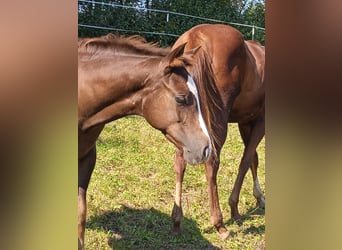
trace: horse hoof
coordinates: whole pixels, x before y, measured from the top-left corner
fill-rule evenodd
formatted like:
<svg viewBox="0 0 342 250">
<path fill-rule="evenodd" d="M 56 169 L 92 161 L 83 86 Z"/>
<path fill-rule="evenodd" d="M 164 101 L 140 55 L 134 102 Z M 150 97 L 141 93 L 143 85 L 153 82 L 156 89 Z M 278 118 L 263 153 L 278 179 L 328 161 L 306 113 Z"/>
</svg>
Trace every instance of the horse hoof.
<svg viewBox="0 0 342 250">
<path fill-rule="evenodd" d="M 260 199 L 259 201 L 258 199 L 257 206 L 261 209 L 265 209 L 265 200 L 264 199 Z"/>
<path fill-rule="evenodd" d="M 176 236 L 181 235 L 181 231 L 180 227 L 173 227 L 171 231 L 172 235 Z"/>
<path fill-rule="evenodd" d="M 242 217 L 239 213 L 235 213 L 231 215 L 231 218 L 235 221 L 237 222 L 242 221 Z"/>
<path fill-rule="evenodd" d="M 225 230 L 227 231 L 220 233 L 219 231 L 218 234 L 221 240 L 225 240 L 229 238 L 230 236 L 230 234 L 228 230 Z"/>
</svg>

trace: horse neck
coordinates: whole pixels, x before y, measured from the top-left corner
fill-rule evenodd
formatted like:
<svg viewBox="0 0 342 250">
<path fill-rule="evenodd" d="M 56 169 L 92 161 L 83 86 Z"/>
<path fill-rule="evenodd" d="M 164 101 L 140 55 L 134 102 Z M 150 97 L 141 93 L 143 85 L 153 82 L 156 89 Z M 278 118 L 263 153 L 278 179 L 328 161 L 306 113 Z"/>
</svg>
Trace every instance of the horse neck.
<svg viewBox="0 0 342 250">
<path fill-rule="evenodd" d="M 81 82 L 79 88 L 79 92 L 82 91 L 82 84 L 84 93 L 90 93 L 90 95 L 85 94 L 80 96 L 85 96 L 83 100 L 79 100 L 85 107 L 81 112 L 82 127 L 85 129 L 91 126 L 108 122 L 129 115 L 142 115 L 141 106 L 143 97 L 142 93 L 145 86 L 146 81 L 158 65 L 160 61 L 160 57 L 154 57 L 134 56 L 130 55 L 128 56 L 120 56 L 110 59 L 96 60 L 96 62 L 87 61 L 87 67 L 91 67 L 91 73 L 88 73 L 87 81 Z"/>
</svg>

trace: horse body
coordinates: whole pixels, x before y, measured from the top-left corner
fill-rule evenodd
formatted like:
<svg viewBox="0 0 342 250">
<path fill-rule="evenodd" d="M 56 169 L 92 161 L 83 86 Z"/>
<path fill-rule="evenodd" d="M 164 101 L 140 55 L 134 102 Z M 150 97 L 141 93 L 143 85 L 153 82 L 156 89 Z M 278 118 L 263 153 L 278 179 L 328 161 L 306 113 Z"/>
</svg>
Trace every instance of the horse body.
<svg viewBox="0 0 342 250">
<path fill-rule="evenodd" d="M 211 153 L 211 145 L 207 130 L 203 123 L 206 118 L 202 116 L 196 94 L 193 89 L 192 77 L 188 74 L 185 66 L 190 64 L 196 50 L 184 53 L 184 44 L 173 50 L 158 48 L 146 43 L 135 37 L 129 38 L 116 37 L 109 35 L 103 37 L 83 40 L 79 42 L 78 95 L 78 153 L 79 157 L 78 166 L 78 228 L 79 250 L 84 248 L 84 236 L 86 217 L 86 192 L 96 160 L 96 140 L 106 123 L 128 115 L 139 115 L 144 117 L 150 125 L 159 130 L 183 153 L 187 162 L 194 164 L 206 161 Z"/>
<path fill-rule="evenodd" d="M 210 106 L 211 119 L 208 126 L 213 132 L 214 153 L 205 164 L 208 186 L 211 222 L 216 228 L 222 238 L 226 238 L 229 234 L 224 225 L 218 197 L 216 178 L 220 162 L 220 151 L 226 139 L 228 130 L 227 122 L 233 122 L 238 123 L 241 136 L 245 146 L 244 153 L 239 167 L 239 171 L 229 200 L 232 218 L 237 219 L 241 218 L 237 207 L 239 195 L 243 180 L 248 168 L 252 170 L 254 185 L 253 193 L 260 207 L 264 207 L 264 198 L 260 188 L 257 176 L 258 157 L 256 153 L 256 148 L 263 137 L 265 132 L 265 105 L 264 72 L 265 54 L 264 47 L 254 41 L 244 41 L 242 34 L 230 26 L 218 24 L 203 24 L 194 27 L 183 34 L 176 42 L 173 47 L 179 46 L 179 44 L 186 43 L 186 49 L 201 48 L 200 53 L 196 53 L 196 63 L 186 68 L 195 80 L 202 74 L 207 74 L 207 81 L 201 81 L 197 84 L 203 84 L 212 89 L 210 97 L 201 97 L 201 106 Z M 186 166 L 181 152 L 176 150 L 174 165 L 176 176 L 176 188 L 175 203 L 172 213 L 174 224 L 173 230 L 178 233 L 180 229 L 180 222 L 183 215 L 181 203 L 182 182 Z M 209 61 L 205 65 L 202 61 Z"/>
<path fill-rule="evenodd" d="M 239 95 L 235 98 L 232 109 L 229 115 L 229 122 L 236 123 L 246 123 L 253 120 L 263 112 L 265 95 L 264 76 L 265 54 L 265 48 L 258 43 L 254 41 L 245 41 L 246 50 L 247 56 L 247 71 L 243 81 L 241 85 L 241 89 Z"/>
</svg>

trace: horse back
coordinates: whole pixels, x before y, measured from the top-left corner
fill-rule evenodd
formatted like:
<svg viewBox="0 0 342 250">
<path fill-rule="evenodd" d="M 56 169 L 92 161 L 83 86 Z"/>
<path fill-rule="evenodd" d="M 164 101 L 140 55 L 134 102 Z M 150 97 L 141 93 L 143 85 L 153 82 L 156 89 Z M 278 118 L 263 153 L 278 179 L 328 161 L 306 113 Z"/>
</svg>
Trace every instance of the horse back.
<svg viewBox="0 0 342 250">
<path fill-rule="evenodd" d="M 247 122 L 252 120 L 264 112 L 264 101 L 265 97 L 264 82 L 265 48 L 255 41 L 244 41 L 243 36 L 238 30 L 230 26 L 221 24 L 202 24 L 194 27 L 184 33 L 176 42 L 173 47 L 175 47 L 182 43 L 186 42 L 186 50 L 190 50 L 199 47 L 202 52 L 197 54 L 197 58 L 201 57 L 201 53 L 207 53 L 210 59 L 215 81 L 215 87 L 218 95 L 213 97 L 219 99 L 217 102 L 220 106 L 221 112 L 220 116 L 225 116 L 224 120 L 231 122 Z"/>
<path fill-rule="evenodd" d="M 220 98 L 222 109 L 227 109 L 239 88 L 241 72 L 244 65 L 244 42 L 243 35 L 237 30 L 230 26 L 219 24 L 202 24 L 194 27 L 186 32 L 178 39 L 176 43 L 180 43 L 187 42 L 186 48 L 190 50 L 199 47 L 201 52 L 207 54 L 211 64 L 215 80 L 215 86 L 219 95 L 215 98 Z M 201 57 L 201 53 L 198 53 L 198 57 Z M 174 47 L 178 45 L 175 43 Z"/>
</svg>

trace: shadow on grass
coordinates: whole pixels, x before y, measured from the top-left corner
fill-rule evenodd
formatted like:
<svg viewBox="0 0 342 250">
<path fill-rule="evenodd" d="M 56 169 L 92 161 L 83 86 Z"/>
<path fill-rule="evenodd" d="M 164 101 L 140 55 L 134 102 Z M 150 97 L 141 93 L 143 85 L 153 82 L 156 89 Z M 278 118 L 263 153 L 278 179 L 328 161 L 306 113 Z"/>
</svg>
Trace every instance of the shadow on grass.
<svg viewBox="0 0 342 250">
<path fill-rule="evenodd" d="M 117 211 L 112 211 L 106 212 L 98 216 L 91 217 L 87 222 L 86 229 L 95 230 L 103 230 L 110 235 L 108 242 L 109 247 L 113 249 L 198 249 L 217 250 L 221 248 L 213 246 L 210 242 L 203 238 L 195 222 L 186 218 L 183 218 L 182 225 L 182 235 L 173 235 L 171 232 L 171 217 L 154 209 L 140 209 L 130 208 L 123 205 L 121 209 Z"/>
<path fill-rule="evenodd" d="M 256 218 L 261 216 L 265 216 L 265 209 L 257 208 L 250 208 L 247 212 L 246 214 L 242 215 L 241 219 L 237 221 L 231 218 L 225 224 L 227 228 L 235 223 L 240 226 L 242 226 L 243 223 L 248 221 L 252 221 Z M 242 232 L 245 234 L 249 234 L 260 235 L 265 234 L 265 225 L 261 225 L 257 226 L 251 225 L 251 226 L 247 228 Z M 237 233 L 232 232 L 230 236 L 233 237 Z"/>
</svg>

